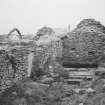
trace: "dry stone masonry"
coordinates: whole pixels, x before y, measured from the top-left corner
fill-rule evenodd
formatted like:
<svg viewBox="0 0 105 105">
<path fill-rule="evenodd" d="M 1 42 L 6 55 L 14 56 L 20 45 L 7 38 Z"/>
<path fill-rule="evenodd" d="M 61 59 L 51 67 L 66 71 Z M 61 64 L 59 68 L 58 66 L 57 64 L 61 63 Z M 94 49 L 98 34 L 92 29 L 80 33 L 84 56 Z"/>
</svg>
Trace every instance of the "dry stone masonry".
<svg viewBox="0 0 105 105">
<path fill-rule="evenodd" d="M 4 91 L 6 89 L 10 87 L 11 87 L 12 83 L 13 85 L 14 70 L 12 67 L 12 62 L 11 64 L 10 58 L 8 54 L 5 50 L 0 50 L 0 93 Z"/>
</svg>

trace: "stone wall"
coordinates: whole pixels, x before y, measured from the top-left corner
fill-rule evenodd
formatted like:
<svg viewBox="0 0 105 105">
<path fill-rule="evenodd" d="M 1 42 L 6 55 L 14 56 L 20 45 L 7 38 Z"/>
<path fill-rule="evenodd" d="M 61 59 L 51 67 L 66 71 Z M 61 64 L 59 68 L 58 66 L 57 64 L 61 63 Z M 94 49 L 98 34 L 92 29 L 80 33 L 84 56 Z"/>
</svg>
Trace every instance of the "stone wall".
<svg viewBox="0 0 105 105">
<path fill-rule="evenodd" d="M 8 54 L 5 50 L 0 50 L 0 94 L 2 92 L 7 88 L 11 87 L 11 86 L 13 83 L 14 73 L 14 69 L 12 68 L 12 64 L 10 60 L 10 56 Z"/>
</svg>

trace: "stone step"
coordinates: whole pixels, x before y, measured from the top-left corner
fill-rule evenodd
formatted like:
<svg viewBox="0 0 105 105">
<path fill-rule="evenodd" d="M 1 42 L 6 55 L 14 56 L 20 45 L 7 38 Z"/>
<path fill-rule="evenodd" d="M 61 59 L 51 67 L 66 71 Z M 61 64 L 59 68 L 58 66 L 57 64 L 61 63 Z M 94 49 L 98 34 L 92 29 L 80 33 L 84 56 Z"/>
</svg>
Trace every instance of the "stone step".
<svg viewBox="0 0 105 105">
<path fill-rule="evenodd" d="M 92 68 L 64 68 L 64 70 L 71 71 L 92 71 L 96 69 Z"/>
<path fill-rule="evenodd" d="M 69 74 L 69 76 L 74 76 L 72 75 L 76 76 L 74 75 L 81 76 L 89 76 L 93 75 L 93 72 L 87 71 L 70 71 Z"/>
<path fill-rule="evenodd" d="M 77 68 L 64 68 L 64 70 L 71 71 L 77 71 Z"/>
<path fill-rule="evenodd" d="M 90 79 L 94 77 L 93 76 L 87 75 L 83 75 L 81 76 L 77 75 L 73 75 L 68 77 L 71 79 L 79 79 L 90 78 Z"/>
</svg>

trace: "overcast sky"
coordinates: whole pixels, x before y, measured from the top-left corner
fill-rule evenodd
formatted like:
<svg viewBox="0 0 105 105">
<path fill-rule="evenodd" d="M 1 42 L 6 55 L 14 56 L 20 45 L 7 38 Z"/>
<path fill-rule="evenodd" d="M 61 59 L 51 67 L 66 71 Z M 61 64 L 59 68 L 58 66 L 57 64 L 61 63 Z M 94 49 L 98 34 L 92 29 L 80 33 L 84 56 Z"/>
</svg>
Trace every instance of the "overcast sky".
<svg viewBox="0 0 105 105">
<path fill-rule="evenodd" d="M 29 33 L 35 33 L 37 29 L 38 29 L 43 26 L 49 26 L 53 28 L 59 27 L 64 28 L 66 28 L 70 23 L 72 29 L 84 18 L 95 18 L 95 19 L 100 21 L 101 23 L 105 25 L 105 11 L 104 13 L 105 7 L 105 0 L 0 0 L 0 34 L 5 34 L 9 32 L 12 28 L 17 27 L 21 32 L 26 34 Z"/>
</svg>

